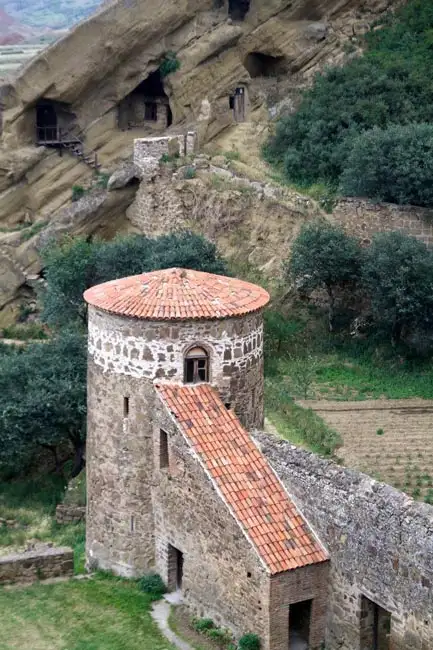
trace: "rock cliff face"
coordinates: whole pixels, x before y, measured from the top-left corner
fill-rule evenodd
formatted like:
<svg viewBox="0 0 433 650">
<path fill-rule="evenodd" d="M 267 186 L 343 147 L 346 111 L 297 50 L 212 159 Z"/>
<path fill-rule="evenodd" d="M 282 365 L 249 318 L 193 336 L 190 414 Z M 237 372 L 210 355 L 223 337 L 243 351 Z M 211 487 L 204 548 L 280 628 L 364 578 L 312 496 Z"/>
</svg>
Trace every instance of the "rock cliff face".
<svg viewBox="0 0 433 650">
<path fill-rule="evenodd" d="M 3 108 L 0 150 L 0 223 L 4 232 L 0 237 L 0 245 L 18 241 L 17 231 L 25 225 L 53 223 L 70 203 L 72 185 L 89 185 L 94 171 L 91 166 L 96 152 L 100 169 L 111 172 L 123 161 L 131 157 L 134 138 L 160 133 L 180 133 L 192 128 L 197 132 L 200 147 L 211 141 L 225 129 L 239 121 L 267 121 L 283 103 L 290 108 L 297 89 L 306 84 L 313 73 L 324 65 L 342 59 L 345 40 L 366 30 L 372 19 L 394 3 L 390 0 L 221 0 L 114 0 L 30 62 L 13 82 L 0 88 L 0 104 Z M 124 194 L 117 201 L 111 200 L 109 214 L 114 223 L 134 229 L 127 217 Z M 54 136 L 59 139 L 58 127 L 62 129 L 61 140 L 78 139 L 81 155 L 73 155 L 71 149 L 43 145 Z M 34 259 L 31 264 L 21 255 L 19 264 L 33 272 Z M 108 217 L 102 208 L 99 212 L 103 231 Z M 180 63 L 178 69 L 168 74 L 167 63 Z M 50 131 L 54 120 L 56 131 Z"/>
</svg>

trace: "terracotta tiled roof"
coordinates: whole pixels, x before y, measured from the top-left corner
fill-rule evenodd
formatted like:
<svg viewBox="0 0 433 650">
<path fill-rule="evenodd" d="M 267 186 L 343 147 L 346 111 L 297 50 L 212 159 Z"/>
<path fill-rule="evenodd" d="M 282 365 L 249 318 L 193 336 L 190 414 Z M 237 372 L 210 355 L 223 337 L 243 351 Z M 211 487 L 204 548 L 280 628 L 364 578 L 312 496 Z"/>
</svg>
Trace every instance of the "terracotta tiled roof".
<svg viewBox="0 0 433 650">
<path fill-rule="evenodd" d="M 262 309 L 269 302 L 269 294 L 261 287 L 236 279 L 202 272 L 174 268 L 152 272 L 103 283 L 87 290 L 83 296 L 88 303 L 108 312 L 140 319 L 164 320 L 217 319 L 243 315 Z"/>
<path fill-rule="evenodd" d="M 169 384 L 157 385 L 157 390 L 191 446 L 198 455 L 232 512 L 254 546 L 269 572 L 273 574 L 328 560 L 327 554 L 290 498 L 265 458 L 232 411 L 226 409 L 217 392 L 208 384 L 184 386 Z"/>
</svg>

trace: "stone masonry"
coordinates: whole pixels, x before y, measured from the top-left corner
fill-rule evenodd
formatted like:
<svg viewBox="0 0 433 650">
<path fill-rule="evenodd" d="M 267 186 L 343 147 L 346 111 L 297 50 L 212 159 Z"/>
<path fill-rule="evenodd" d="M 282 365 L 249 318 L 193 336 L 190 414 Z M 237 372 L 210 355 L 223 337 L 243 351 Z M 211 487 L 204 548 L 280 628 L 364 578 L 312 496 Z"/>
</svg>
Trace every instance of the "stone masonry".
<svg viewBox="0 0 433 650">
<path fill-rule="evenodd" d="M 346 469 L 295 447 L 291 443 L 257 432 L 255 436 L 262 450 L 292 495 L 301 510 L 315 527 L 331 554 L 331 567 L 328 596 L 327 650 L 372 650 L 361 643 L 362 617 L 362 596 L 366 597 L 391 614 L 391 626 L 389 648 L 393 650 L 430 650 L 433 645 L 433 508 L 429 505 L 417 503 L 405 495 L 358 472 Z"/>
<path fill-rule="evenodd" d="M 329 562 L 327 553 L 246 431 L 263 426 L 263 308 L 270 298 L 264 290 L 235 279 L 178 269 L 172 269 L 114 281 L 88 290 L 84 296 L 89 303 L 88 414 L 87 475 L 87 567 L 99 567 L 126 576 L 138 576 L 157 569 L 172 590 L 179 588 L 193 611 L 231 628 L 237 638 L 245 632 L 255 632 L 261 637 L 263 650 L 288 650 L 291 604 L 311 601 L 311 623 L 305 637 L 311 650 L 319 650 L 324 639 Z M 188 350 L 204 349 L 208 365 L 207 380 L 190 383 L 183 371 L 189 362 Z M 184 407 L 182 425 L 168 397 L 179 392 L 192 403 Z M 193 447 L 197 437 L 202 439 L 202 449 Z"/>
<path fill-rule="evenodd" d="M 368 244 L 376 233 L 400 230 L 422 241 L 429 246 L 433 246 L 433 210 L 421 207 L 383 203 L 375 203 L 367 200 L 355 198 L 341 199 L 335 207 L 332 214 L 333 220 L 340 224 L 350 233 L 358 237 L 364 244 Z"/>
<path fill-rule="evenodd" d="M 71 548 L 63 547 L 42 549 L 28 552 L 18 553 L 0 557 L 0 584 L 18 582 L 32 582 L 36 580 L 46 579 L 56 577 L 71 577 L 74 571 L 73 552 Z"/>
</svg>

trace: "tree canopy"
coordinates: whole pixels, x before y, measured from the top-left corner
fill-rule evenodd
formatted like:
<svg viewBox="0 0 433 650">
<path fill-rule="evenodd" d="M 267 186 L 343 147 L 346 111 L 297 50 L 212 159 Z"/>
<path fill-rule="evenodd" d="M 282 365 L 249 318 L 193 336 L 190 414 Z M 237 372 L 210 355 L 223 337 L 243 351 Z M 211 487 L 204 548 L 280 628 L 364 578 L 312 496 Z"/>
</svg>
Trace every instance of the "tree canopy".
<svg viewBox="0 0 433 650">
<path fill-rule="evenodd" d="M 26 468 L 38 452 L 48 448 L 56 458 L 59 447 L 68 444 L 74 449 L 76 456 L 76 469 L 80 469 L 85 436 L 86 400 L 86 341 L 81 332 L 65 330 L 47 342 L 35 343 L 22 348 L 4 350 L 0 356 L 0 474 L 16 473 Z"/>
<path fill-rule="evenodd" d="M 360 248 L 355 238 L 349 236 L 339 227 L 333 225 L 324 220 L 319 220 L 304 225 L 292 246 L 291 255 L 286 268 L 287 273 L 294 281 L 298 288 L 309 291 L 321 287 L 326 289 L 329 299 L 329 325 L 332 330 L 335 295 L 335 289 L 356 281 L 360 275 Z"/>
<path fill-rule="evenodd" d="M 313 86 L 304 93 L 300 105 L 294 114 L 283 117 L 278 121 L 275 135 L 267 143 L 264 151 L 266 159 L 282 168 L 288 180 L 305 186 L 322 181 L 336 188 L 355 144 L 360 149 L 364 134 L 374 128 L 385 129 L 392 125 L 406 125 L 418 123 L 433 123 L 433 87 L 431 79 L 433 17 L 433 4 L 424 0 L 412 0 L 382 20 L 380 25 L 366 35 L 364 41 L 365 51 L 363 55 L 347 61 L 344 66 L 331 68 L 316 77 Z M 403 157 L 406 168 L 414 167 L 413 176 L 420 156 L 414 146 L 408 152 L 397 145 L 393 151 Z M 388 136 L 397 136 L 399 131 L 389 131 Z"/>
<path fill-rule="evenodd" d="M 200 236 L 189 232 L 184 233 L 165 235 L 153 239 L 140 235 L 123 236 L 108 242 L 97 240 L 89 242 L 81 238 L 67 238 L 59 245 L 53 245 L 44 251 L 43 256 L 47 286 L 43 299 L 43 318 L 48 324 L 61 327 L 73 322 L 86 323 L 87 311 L 82 293 L 88 288 L 99 283 L 148 271 L 174 267 L 180 267 L 220 274 L 227 274 L 227 269 L 214 244 Z"/>
</svg>

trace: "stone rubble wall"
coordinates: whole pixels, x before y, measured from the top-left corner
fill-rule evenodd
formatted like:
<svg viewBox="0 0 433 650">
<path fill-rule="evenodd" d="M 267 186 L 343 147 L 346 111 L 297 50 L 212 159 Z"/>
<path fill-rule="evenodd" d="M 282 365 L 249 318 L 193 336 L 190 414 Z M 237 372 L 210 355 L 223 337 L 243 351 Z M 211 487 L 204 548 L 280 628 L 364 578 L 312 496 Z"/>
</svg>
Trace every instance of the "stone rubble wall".
<svg viewBox="0 0 433 650">
<path fill-rule="evenodd" d="M 11 583 L 18 581 L 29 582 L 56 577 L 72 577 L 74 571 L 73 550 L 67 547 L 60 547 L 13 554 L 0 557 L 0 584 Z"/>
<path fill-rule="evenodd" d="M 61 525 L 65 524 L 78 523 L 85 520 L 86 514 L 86 506 L 79 506 L 64 504 L 59 504 L 56 508 L 56 522 Z"/>
<path fill-rule="evenodd" d="M 185 156 L 194 153 L 196 145 L 196 136 L 195 132 L 189 132 L 186 134 L 182 134 L 166 136 L 141 138 L 134 140 L 134 149 L 133 160 L 136 166 L 144 173 L 146 173 L 151 163 L 159 162 L 163 155 L 173 155 L 177 153 L 181 156 Z"/>
<path fill-rule="evenodd" d="M 328 597 L 327 650 L 363 650 L 360 640 L 361 620 L 361 595 L 365 596 L 392 614 L 390 646 L 395 650 L 423 650 L 433 648 L 433 507 L 415 502 L 406 495 L 361 473 L 344 468 L 267 434 L 256 432 L 255 438 L 302 512 L 331 554 L 331 572 Z"/>
<path fill-rule="evenodd" d="M 347 231 L 360 239 L 363 243 L 368 244 L 376 233 L 400 230 L 422 241 L 429 246 L 433 246 L 433 210 L 421 207 L 383 203 L 376 203 L 363 199 L 353 198 L 341 199 L 333 210 L 332 216 L 333 220 L 343 226 Z"/>
</svg>

